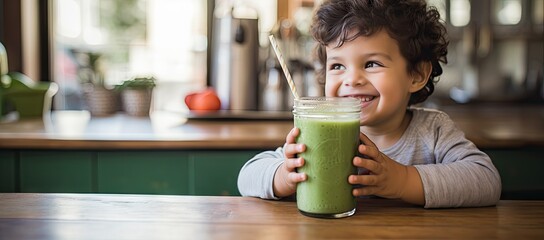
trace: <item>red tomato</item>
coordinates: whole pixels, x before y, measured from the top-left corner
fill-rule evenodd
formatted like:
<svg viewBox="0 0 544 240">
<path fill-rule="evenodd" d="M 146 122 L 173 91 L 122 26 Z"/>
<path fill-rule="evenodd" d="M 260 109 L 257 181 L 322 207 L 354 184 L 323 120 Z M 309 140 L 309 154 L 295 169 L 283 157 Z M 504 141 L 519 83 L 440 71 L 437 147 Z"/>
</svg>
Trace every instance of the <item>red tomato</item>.
<svg viewBox="0 0 544 240">
<path fill-rule="evenodd" d="M 213 111 L 220 110 L 221 106 L 221 103 L 219 98 L 213 89 L 209 88 L 201 92 L 192 93 L 188 94 L 185 98 L 185 102 L 190 110 L 201 111 Z"/>
</svg>

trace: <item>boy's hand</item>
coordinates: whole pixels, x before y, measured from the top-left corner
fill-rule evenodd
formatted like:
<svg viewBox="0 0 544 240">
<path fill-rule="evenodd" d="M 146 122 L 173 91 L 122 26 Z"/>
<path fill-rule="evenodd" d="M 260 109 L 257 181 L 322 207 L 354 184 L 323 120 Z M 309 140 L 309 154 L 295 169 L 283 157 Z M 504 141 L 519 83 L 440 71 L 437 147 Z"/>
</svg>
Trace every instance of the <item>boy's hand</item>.
<svg viewBox="0 0 544 240">
<path fill-rule="evenodd" d="M 362 143 L 357 150 L 365 157 L 355 157 L 353 163 L 355 166 L 367 169 L 369 171 L 368 175 L 353 175 L 349 176 L 348 180 L 350 184 L 360 184 L 364 186 L 353 190 L 353 196 L 374 195 L 386 198 L 398 198 L 411 203 L 423 205 L 424 201 L 422 182 L 418 172 L 413 166 L 405 166 L 393 160 L 384 154 L 380 152 L 373 142 L 365 135 L 361 133 L 360 136 Z"/>
<path fill-rule="evenodd" d="M 306 174 L 302 173 L 297 173 L 295 169 L 304 165 L 304 158 L 296 158 L 296 155 L 305 151 L 307 147 L 303 144 L 296 144 L 296 137 L 299 135 L 300 131 L 299 129 L 295 127 L 289 133 L 286 138 L 286 142 L 284 146 L 285 159 L 284 161 L 275 173 L 273 185 L 274 193 L 276 197 L 284 197 L 289 196 L 295 193 L 297 184 L 299 182 L 305 181 L 307 178 Z"/>
</svg>

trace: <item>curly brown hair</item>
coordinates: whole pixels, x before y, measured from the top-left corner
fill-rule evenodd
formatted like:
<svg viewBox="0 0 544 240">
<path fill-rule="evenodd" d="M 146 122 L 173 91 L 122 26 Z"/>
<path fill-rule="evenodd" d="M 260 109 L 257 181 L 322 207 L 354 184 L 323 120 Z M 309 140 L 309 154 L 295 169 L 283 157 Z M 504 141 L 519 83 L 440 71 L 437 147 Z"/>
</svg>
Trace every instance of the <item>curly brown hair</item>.
<svg viewBox="0 0 544 240">
<path fill-rule="evenodd" d="M 439 12 L 433 7 L 428 7 L 425 0 L 329 0 L 324 2 L 315 13 L 311 27 L 311 34 L 317 42 L 315 52 L 318 60 L 322 67 L 317 70 L 317 75 L 319 82 L 324 83 L 325 78 L 326 46 L 333 42 L 338 43 L 336 47 L 340 47 L 344 42 L 352 40 L 360 36 L 369 36 L 383 29 L 387 31 L 390 36 L 397 41 L 402 55 L 407 61 L 407 71 L 412 74 L 420 72 L 420 63 L 427 62 L 432 62 L 432 71 L 425 87 L 411 95 L 409 105 L 425 101 L 434 91 L 434 85 L 438 80 L 438 76 L 442 74 L 442 68 L 439 62 L 447 63 L 447 47 L 449 43 L 447 39 L 445 26 L 440 20 Z M 356 34 L 348 34 L 355 29 Z"/>
</svg>

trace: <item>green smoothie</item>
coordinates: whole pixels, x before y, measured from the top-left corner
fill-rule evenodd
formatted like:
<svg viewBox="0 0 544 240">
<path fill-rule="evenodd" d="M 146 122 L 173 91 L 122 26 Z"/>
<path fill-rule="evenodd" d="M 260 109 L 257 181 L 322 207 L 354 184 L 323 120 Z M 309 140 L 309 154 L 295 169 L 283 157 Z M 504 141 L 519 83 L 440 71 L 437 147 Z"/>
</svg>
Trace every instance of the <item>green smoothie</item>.
<svg viewBox="0 0 544 240">
<path fill-rule="evenodd" d="M 306 173 L 308 177 L 306 181 L 299 183 L 297 187 L 297 204 L 298 208 L 303 214 L 311 216 L 336 218 L 350 212 L 347 216 L 353 214 L 356 206 L 356 201 L 352 193 L 352 185 L 348 183 L 348 176 L 356 173 L 356 169 L 353 165 L 352 161 L 357 152 L 357 148 L 359 143 L 359 132 L 360 130 L 359 119 L 323 119 L 315 118 L 295 117 L 294 122 L 296 127 L 300 128 L 300 134 L 297 140 L 298 143 L 304 143 L 307 147 L 305 152 L 299 155 L 305 159 L 305 165 L 297 170 Z"/>
</svg>

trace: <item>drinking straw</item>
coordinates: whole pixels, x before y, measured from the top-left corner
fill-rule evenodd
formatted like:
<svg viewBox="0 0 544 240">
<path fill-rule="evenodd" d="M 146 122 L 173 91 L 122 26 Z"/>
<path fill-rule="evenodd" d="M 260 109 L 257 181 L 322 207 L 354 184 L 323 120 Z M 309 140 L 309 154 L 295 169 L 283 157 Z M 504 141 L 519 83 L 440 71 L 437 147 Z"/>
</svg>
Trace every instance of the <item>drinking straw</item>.
<svg viewBox="0 0 544 240">
<path fill-rule="evenodd" d="M 296 88 L 293 80 L 292 79 L 291 75 L 289 72 L 286 64 L 282 54 L 276 41 L 273 35 L 270 35 L 269 38 L 272 46 L 278 59 L 290 87 L 292 93 L 295 99 L 299 99 L 299 96 L 296 90 Z"/>
</svg>

